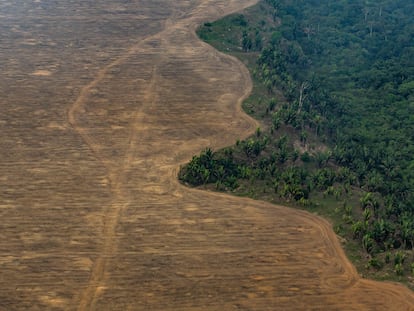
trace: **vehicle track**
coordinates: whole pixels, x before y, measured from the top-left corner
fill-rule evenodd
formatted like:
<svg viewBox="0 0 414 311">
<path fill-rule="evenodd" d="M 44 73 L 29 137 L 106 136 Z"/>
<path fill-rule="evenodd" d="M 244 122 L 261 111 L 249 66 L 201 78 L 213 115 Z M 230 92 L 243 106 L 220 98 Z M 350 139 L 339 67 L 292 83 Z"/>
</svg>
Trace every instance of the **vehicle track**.
<svg viewBox="0 0 414 311">
<path fill-rule="evenodd" d="M 175 11 L 172 17 L 166 20 L 164 28 L 161 32 L 146 38 L 137 44 L 128 49 L 124 54 L 100 70 L 95 77 L 89 84 L 82 88 L 78 97 L 68 111 L 68 121 L 71 127 L 79 134 L 98 160 L 100 161 L 107 171 L 113 195 L 113 203 L 105 209 L 103 218 L 102 247 L 101 253 L 94 263 L 87 288 L 82 293 L 78 309 L 79 311 L 88 310 L 94 310 L 97 298 L 101 289 L 105 287 L 105 280 L 107 272 L 108 259 L 116 252 L 116 247 L 115 233 L 121 211 L 129 205 L 128 195 L 123 188 L 123 184 L 125 177 L 125 173 L 129 168 L 134 157 L 135 146 L 138 132 L 136 127 L 140 124 L 141 109 L 133 113 L 135 116 L 131 124 L 130 136 L 126 156 L 121 167 L 112 164 L 110 159 L 102 155 L 100 151 L 101 147 L 94 139 L 93 135 L 89 134 L 87 128 L 81 126 L 77 121 L 77 116 L 81 117 L 85 111 L 85 107 L 88 103 L 88 99 L 93 91 L 108 75 L 112 68 L 114 68 L 125 62 L 132 56 L 144 52 L 143 47 L 147 42 L 155 39 L 163 41 L 163 37 L 167 37 L 176 29 L 183 28 L 182 24 L 175 19 L 181 15 Z M 154 63 L 151 81 L 143 99 L 143 103 L 153 103 L 156 97 L 157 71 Z M 245 68 L 240 66 L 244 79 L 248 84 L 244 94 L 240 97 L 238 107 L 240 107 L 241 102 L 250 92 L 252 87 L 250 81 L 249 74 Z M 207 7 L 211 1 L 204 1 L 199 7 L 201 11 Z M 188 26 L 190 25 L 195 26 L 190 20 L 183 25 Z M 256 126 L 257 122 L 251 118 L 250 122 Z"/>
</svg>

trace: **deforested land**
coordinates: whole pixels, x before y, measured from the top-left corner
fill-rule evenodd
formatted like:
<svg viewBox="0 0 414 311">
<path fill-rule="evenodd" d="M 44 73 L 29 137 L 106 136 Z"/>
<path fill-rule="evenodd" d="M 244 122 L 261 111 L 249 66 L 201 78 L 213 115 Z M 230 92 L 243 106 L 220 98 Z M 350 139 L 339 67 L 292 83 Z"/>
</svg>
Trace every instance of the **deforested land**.
<svg viewBox="0 0 414 311">
<path fill-rule="evenodd" d="M 178 169 L 207 146 L 217 150 L 254 135 L 264 138 L 266 129 L 240 109 L 241 102 L 249 95 L 254 83 L 245 65 L 235 58 L 221 53 L 198 38 L 196 28 L 257 3 L 249 0 L 180 0 L 84 1 L 77 0 L 35 1 L 0 1 L 0 200 L 0 310 L 181 310 L 410 310 L 414 308 L 414 295 L 409 289 L 399 284 L 362 279 L 344 254 L 340 243 L 329 222 L 309 212 L 242 197 L 185 187 L 177 181 Z"/>
</svg>

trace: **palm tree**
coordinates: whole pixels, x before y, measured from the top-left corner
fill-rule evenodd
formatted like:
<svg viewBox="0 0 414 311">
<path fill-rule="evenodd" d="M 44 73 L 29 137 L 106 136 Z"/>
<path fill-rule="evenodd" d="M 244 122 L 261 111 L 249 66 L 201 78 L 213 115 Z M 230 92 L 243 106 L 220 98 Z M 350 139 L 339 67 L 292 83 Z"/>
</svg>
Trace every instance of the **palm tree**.
<svg viewBox="0 0 414 311">
<path fill-rule="evenodd" d="M 362 246 L 365 251 L 369 254 L 371 254 L 373 250 L 374 246 L 374 241 L 369 233 L 366 233 L 362 238 Z"/>
</svg>

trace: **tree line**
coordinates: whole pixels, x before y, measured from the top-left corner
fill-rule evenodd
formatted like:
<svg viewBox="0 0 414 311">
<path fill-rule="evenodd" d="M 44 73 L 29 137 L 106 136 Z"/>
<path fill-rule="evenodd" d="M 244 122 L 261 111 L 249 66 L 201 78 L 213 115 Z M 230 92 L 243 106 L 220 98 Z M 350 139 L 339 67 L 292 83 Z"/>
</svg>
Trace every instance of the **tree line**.
<svg viewBox="0 0 414 311">
<path fill-rule="evenodd" d="M 218 189 L 231 191 L 242 188 L 253 196 L 271 192 L 284 200 L 310 206 L 327 196 L 343 200 L 355 193 L 360 197 L 343 204 L 341 225 L 370 257 L 370 265 L 377 268 L 390 262 L 398 275 L 404 267 L 405 251 L 414 247 L 414 118 L 414 24 L 410 12 L 414 11 L 414 2 L 382 0 L 374 2 L 357 0 L 345 1 L 310 1 L 264 0 L 250 11 L 201 27 L 199 35 L 220 49 L 233 51 L 238 57 L 244 57 L 239 52 L 255 56 L 256 61 L 251 68 L 257 88 L 263 94 L 251 102 L 252 111 L 262 109 L 261 116 L 266 128 L 247 140 L 238 142 L 235 146 L 218 151 L 206 150 L 181 170 L 180 177 L 183 181 L 196 185 L 214 183 Z"/>
</svg>

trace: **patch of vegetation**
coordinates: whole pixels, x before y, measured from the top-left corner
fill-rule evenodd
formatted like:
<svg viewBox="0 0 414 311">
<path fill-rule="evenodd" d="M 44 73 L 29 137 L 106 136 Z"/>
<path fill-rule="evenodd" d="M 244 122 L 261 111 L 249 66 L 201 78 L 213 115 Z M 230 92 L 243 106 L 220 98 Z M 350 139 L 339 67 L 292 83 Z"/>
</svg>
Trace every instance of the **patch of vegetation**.
<svg viewBox="0 0 414 311">
<path fill-rule="evenodd" d="M 362 274 L 373 278 L 403 281 L 408 284 L 413 271 L 414 223 L 414 56 L 413 34 L 414 24 L 410 12 L 414 12 L 414 3 L 400 0 L 364 1 L 308 1 L 265 0 L 240 14 L 231 15 L 217 22 L 204 24 L 198 31 L 199 37 L 222 51 L 232 54 L 244 62 L 252 73 L 254 84 L 252 96 L 243 104 L 246 112 L 261 120 L 263 128 L 257 130 L 255 135 L 230 147 L 216 152 L 206 149 L 181 170 L 179 177 L 182 181 L 195 186 L 202 185 L 220 190 L 304 208 L 330 218 L 337 233 L 343 237 L 348 254 Z"/>
</svg>

